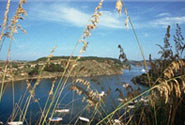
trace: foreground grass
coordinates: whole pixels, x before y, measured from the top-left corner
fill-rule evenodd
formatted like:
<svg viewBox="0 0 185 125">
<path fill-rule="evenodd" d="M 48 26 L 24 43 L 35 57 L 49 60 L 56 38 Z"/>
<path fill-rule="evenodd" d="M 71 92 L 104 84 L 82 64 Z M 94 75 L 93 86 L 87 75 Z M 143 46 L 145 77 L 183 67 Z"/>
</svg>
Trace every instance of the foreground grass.
<svg viewBox="0 0 185 125">
<path fill-rule="evenodd" d="M 107 113 L 103 106 L 105 102 L 106 94 L 93 89 L 91 84 L 86 80 L 78 78 L 74 81 L 70 89 L 78 95 L 84 97 L 83 99 L 86 103 L 86 105 L 82 111 L 90 109 L 93 110 L 90 119 L 79 117 L 81 113 L 77 114 L 75 123 L 78 124 L 78 120 L 82 119 L 89 123 L 88 124 L 92 123 L 103 124 L 175 124 L 175 121 L 185 122 L 181 118 L 185 115 L 179 110 L 184 108 L 184 94 L 185 90 L 184 71 L 185 63 L 180 58 L 176 58 L 172 61 L 170 57 L 171 51 L 168 44 L 169 36 L 168 31 L 165 38 L 165 46 L 162 53 L 162 61 L 164 65 L 160 64 L 158 68 L 162 70 L 157 78 L 153 82 L 153 77 L 148 71 L 143 50 L 136 33 L 132 22 L 125 5 L 122 0 L 117 0 L 116 5 L 119 15 L 123 7 L 126 18 L 125 24 L 128 29 L 129 22 L 142 55 L 147 73 L 145 79 L 150 87 L 149 89 L 141 93 L 134 94 L 133 91 L 129 91 L 126 97 L 120 99 L 121 101 L 120 105 L 114 109 L 111 113 Z M 54 66 L 59 73 L 59 81 L 53 80 L 51 89 L 44 107 L 41 111 L 41 115 L 38 122 L 40 124 L 51 124 L 55 112 L 60 102 L 61 96 L 71 75 L 79 76 L 81 71 L 86 73 L 85 69 L 90 67 L 95 70 L 99 69 L 98 73 L 104 71 L 111 74 L 107 67 L 115 69 L 120 67 L 121 64 L 114 60 L 103 61 L 97 58 L 89 59 L 90 61 L 85 62 L 81 56 L 86 50 L 88 45 L 87 40 L 92 30 L 96 29 L 100 15 L 102 15 L 100 9 L 102 8 L 103 0 L 100 0 L 96 8 L 94 13 L 91 17 L 90 22 L 85 28 L 84 32 L 75 46 L 69 58 L 66 59 L 64 66 L 60 66 L 59 71 L 57 64 L 52 64 L 55 59 L 53 56 L 54 48 L 48 57 L 37 60 L 45 62 L 40 66 L 35 66 L 36 68 L 31 69 L 30 75 L 37 75 L 34 85 L 32 86 L 27 77 L 26 81 L 27 87 L 26 92 L 29 93 L 28 97 L 24 96 L 18 104 L 12 104 L 15 106 L 13 110 L 12 116 L 19 115 L 19 121 L 29 124 L 26 118 L 30 104 L 32 100 L 38 103 L 38 101 L 35 96 L 35 92 L 46 70 L 51 72 L 50 65 Z M 10 63 L 10 59 L 13 37 L 18 25 L 17 23 L 26 12 L 22 6 L 27 0 L 20 0 L 19 5 L 14 16 L 11 21 L 8 34 L 4 33 L 7 28 L 7 15 L 9 11 L 10 4 L 10 0 L 8 0 L 4 16 L 4 21 L 2 27 L 0 38 L 0 44 L 4 43 L 2 37 L 10 39 L 6 63 L 2 67 L 3 72 L 1 75 L 1 80 L 0 101 L 5 90 L 5 81 L 8 74 L 11 82 L 13 87 L 16 76 L 13 71 L 14 65 Z M 83 45 L 77 57 L 73 57 L 73 55 L 79 45 Z M 183 40 L 181 35 L 176 34 L 176 43 L 179 38 Z M 126 90 L 132 90 L 128 84 L 125 85 Z M 92 121 L 96 120 L 95 116 L 101 118 L 95 123 Z M 185 49 L 180 46 L 178 51 L 180 52 Z M 11 117 L 10 121 L 16 121 L 15 117 Z M 116 116 L 118 112 L 122 112 L 117 118 Z M 96 64 L 100 64 L 100 67 L 96 67 Z M 118 89 L 120 96 L 122 92 Z M 23 66 L 23 70 L 28 70 L 30 69 L 26 69 Z M 94 71 L 86 71 L 90 73 Z M 23 100 L 27 101 L 23 104 Z M 165 61 L 169 63 L 164 64 Z M 161 68 L 160 67 L 166 65 L 166 66 Z M 74 72 L 76 68 L 77 72 Z M 96 72 L 93 74 L 97 74 L 97 70 Z M 16 74 L 20 76 L 20 73 Z M 12 88 L 14 93 L 14 87 Z M 163 114 L 159 113 L 163 112 Z"/>
</svg>

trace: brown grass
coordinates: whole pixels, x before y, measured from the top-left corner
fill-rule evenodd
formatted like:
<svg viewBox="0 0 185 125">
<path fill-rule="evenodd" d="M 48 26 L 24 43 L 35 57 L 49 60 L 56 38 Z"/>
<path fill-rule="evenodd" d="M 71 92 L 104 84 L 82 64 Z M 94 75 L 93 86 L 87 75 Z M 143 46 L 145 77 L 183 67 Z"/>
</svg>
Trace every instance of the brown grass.
<svg viewBox="0 0 185 125">
<path fill-rule="evenodd" d="M 106 114 L 105 118 L 101 118 L 103 119 L 97 124 L 105 123 L 106 124 L 116 124 L 112 117 L 118 112 L 122 110 L 132 102 L 136 100 L 147 93 L 153 93 L 147 97 L 152 100 L 150 100 L 147 107 L 153 107 L 150 109 L 154 110 L 155 118 L 157 110 L 156 111 L 155 106 L 162 98 L 165 104 L 173 104 L 173 106 L 170 110 L 168 121 L 171 121 L 171 123 L 174 123 L 175 116 L 177 109 L 178 105 L 182 102 L 185 91 L 185 77 L 184 72 L 185 62 L 182 60 L 178 60 L 172 62 L 164 71 L 161 75 L 162 76 L 156 80 L 156 85 L 141 93 L 130 88 L 131 92 L 127 87 L 127 92 L 128 96 L 125 99 L 121 89 L 116 89 L 120 93 L 120 97 L 125 100 L 111 113 L 107 114 L 102 107 L 103 104 L 106 97 L 110 92 L 105 92 L 105 95 L 103 95 L 96 90 L 93 90 L 90 82 L 84 79 L 78 77 L 74 80 L 70 89 L 79 95 L 83 95 L 82 102 L 86 102 L 87 104 L 83 109 L 93 108 L 94 110 L 91 116 L 91 120 L 89 124 L 94 120 L 97 113 L 102 117 L 104 116 L 101 114 Z M 39 124 L 51 124 L 47 120 L 48 116 L 54 117 L 54 112 L 57 107 L 59 103 L 60 98 L 63 91 L 66 86 L 70 76 L 73 72 L 73 70 L 77 65 L 81 65 L 78 62 L 82 55 L 86 50 L 88 46 L 88 39 L 91 34 L 91 31 L 97 28 L 97 24 L 99 23 L 99 19 L 102 14 L 99 10 L 102 8 L 103 0 L 100 0 L 95 10 L 90 19 L 90 24 L 87 25 L 80 39 L 76 44 L 66 65 L 64 72 L 60 75 L 61 77 L 55 91 L 54 89 L 57 79 L 53 80 L 51 88 L 48 94 L 49 95 L 44 107 L 44 109 L 41 109 L 41 114 Z M 18 23 L 19 20 L 23 20 L 23 17 L 20 15 L 26 15 L 26 12 L 22 6 L 27 0 L 20 0 L 16 12 L 11 21 L 11 25 L 9 27 L 10 33 L 6 36 L 4 32 L 7 27 L 8 14 L 10 5 L 10 0 L 8 0 L 6 8 L 4 15 L 4 19 L 0 36 L 0 44 L 2 44 L 2 37 L 5 36 L 10 39 L 7 57 L 7 63 L 4 67 L 4 73 L 2 77 L 2 81 L 0 95 L 0 101 L 3 94 L 4 88 L 4 81 L 7 74 L 11 75 L 12 83 L 14 80 L 13 72 L 10 69 L 10 72 L 7 71 L 8 66 L 10 66 L 8 61 L 10 60 L 11 48 L 14 35 L 19 28 L 22 32 L 26 32 Z M 22 105 L 22 100 L 26 98 L 24 96 L 21 101 L 15 106 L 12 115 L 11 121 L 13 121 L 16 115 L 20 112 L 20 116 L 19 120 L 27 123 L 26 117 L 31 100 L 33 100 L 37 103 L 40 103 L 35 97 L 35 92 L 42 78 L 41 76 L 46 65 L 50 63 L 50 60 L 53 55 L 55 48 L 53 48 L 45 64 L 41 68 L 37 79 L 33 87 L 28 79 L 26 80 L 27 86 L 27 91 L 29 92 L 29 96 L 26 99 L 26 103 L 22 107 L 17 105 Z M 139 41 L 133 25 L 130 18 L 126 7 L 122 0 L 117 0 L 116 4 L 116 8 L 120 15 L 123 7 L 126 16 L 125 25 L 128 30 L 129 23 L 130 23 L 135 36 L 139 47 L 144 60 L 146 70 L 148 71 L 144 55 L 144 53 Z M 120 124 L 128 124 L 137 123 L 137 121 L 131 121 L 136 117 L 132 114 L 129 114 L 128 119 L 126 113 L 119 115 Z M 139 124 L 143 122 L 146 123 L 150 123 L 147 118 L 149 117 L 145 111 L 145 107 L 143 106 L 139 116 Z M 71 59 L 77 47 L 82 43 L 82 46 L 76 59 Z M 149 84 L 151 79 L 147 73 Z M 125 122 L 121 122 L 125 119 Z M 127 112 L 131 111 L 128 109 Z M 174 101 L 176 103 L 171 103 Z M 150 98 L 155 97 L 152 99 Z"/>
</svg>

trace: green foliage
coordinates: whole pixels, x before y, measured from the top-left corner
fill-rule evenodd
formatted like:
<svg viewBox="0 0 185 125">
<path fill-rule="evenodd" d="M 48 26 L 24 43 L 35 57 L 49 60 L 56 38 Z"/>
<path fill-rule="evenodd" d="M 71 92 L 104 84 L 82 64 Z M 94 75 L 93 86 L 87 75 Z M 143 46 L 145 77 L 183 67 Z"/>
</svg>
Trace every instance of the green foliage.
<svg viewBox="0 0 185 125">
<path fill-rule="evenodd" d="M 12 67 L 14 68 L 18 68 L 18 65 L 16 63 L 12 63 Z"/>
<path fill-rule="evenodd" d="M 31 76 L 40 74 L 39 73 L 39 65 L 37 64 L 33 69 L 30 69 L 32 70 L 27 73 Z"/>
<path fill-rule="evenodd" d="M 98 62 L 104 62 L 106 60 L 111 60 L 115 62 L 116 63 L 120 63 L 121 64 L 120 60 L 112 58 L 103 57 L 89 56 L 87 57 L 81 57 L 78 61 L 94 60 L 96 60 Z M 69 59 L 69 56 L 55 56 L 50 59 L 51 60 L 58 60 L 65 59 Z M 47 57 L 43 57 L 38 59 L 34 62 L 45 61 L 47 60 Z M 78 57 L 74 56 L 73 55 L 72 59 L 76 59 Z"/>
<path fill-rule="evenodd" d="M 53 72 L 63 72 L 64 70 L 63 66 L 62 68 L 61 65 L 52 63 L 48 64 L 47 64 L 44 69 L 44 71 Z"/>
</svg>

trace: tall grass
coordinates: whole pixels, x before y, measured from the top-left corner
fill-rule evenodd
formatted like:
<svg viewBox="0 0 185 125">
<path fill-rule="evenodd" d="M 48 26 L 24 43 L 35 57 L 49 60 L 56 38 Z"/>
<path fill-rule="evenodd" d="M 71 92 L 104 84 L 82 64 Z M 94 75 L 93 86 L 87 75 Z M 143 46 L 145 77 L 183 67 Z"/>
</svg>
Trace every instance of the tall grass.
<svg viewBox="0 0 185 125">
<path fill-rule="evenodd" d="M 126 98 L 123 94 L 121 90 L 117 89 L 119 93 L 121 98 L 121 102 L 112 112 L 108 112 L 104 107 L 105 103 L 105 99 L 109 96 L 111 90 L 106 92 L 102 91 L 102 93 L 98 92 L 98 90 L 94 90 L 93 87 L 89 81 L 81 78 L 76 77 L 70 85 L 71 86 L 69 91 L 72 91 L 78 95 L 83 97 L 81 101 L 86 102 L 84 108 L 71 119 L 71 124 L 75 120 L 74 124 L 78 124 L 81 115 L 83 111 L 88 110 L 92 110 L 92 114 L 89 116 L 90 120 L 89 120 L 88 124 L 140 124 L 144 123 L 149 124 L 160 124 L 161 117 L 164 117 L 159 114 L 162 110 L 170 110 L 164 113 L 166 113 L 168 117 L 165 117 L 164 123 L 171 124 L 175 124 L 176 113 L 181 104 L 183 104 L 185 89 L 185 79 L 184 70 L 185 64 L 184 60 L 179 59 L 172 62 L 167 66 L 156 80 L 152 86 L 151 79 L 146 61 L 144 54 L 144 51 L 139 40 L 133 24 L 127 10 L 126 5 L 122 0 L 117 0 L 116 4 L 116 8 L 120 15 L 123 9 L 126 16 L 125 24 L 126 28 L 130 25 L 144 61 L 144 65 L 147 72 L 147 77 L 149 88 L 145 91 L 141 93 L 136 93 L 138 92 L 132 90 L 132 87 L 128 86 L 126 87 L 127 93 L 128 91 Z M 40 117 L 38 120 L 38 124 L 51 124 L 49 118 L 53 118 L 58 105 L 59 105 L 64 98 L 60 99 L 64 91 L 68 84 L 70 76 L 73 72 L 74 68 L 78 65 L 80 65 L 79 61 L 82 55 L 86 50 L 88 46 L 88 42 L 87 42 L 92 30 L 96 29 L 100 18 L 102 14 L 99 10 L 102 8 L 103 0 L 100 0 L 96 8 L 89 21 L 89 24 L 85 28 L 83 33 L 79 40 L 77 41 L 69 58 L 64 68 L 64 72 L 60 73 L 60 78 L 58 82 L 57 79 L 53 79 L 52 85 L 48 94 L 48 97 L 44 105 L 43 109 L 41 108 L 38 100 L 35 96 L 36 89 L 39 85 L 42 79 L 43 71 L 46 66 L 51 63 L 51 59 L 55 50 L 55 46 L 51 51 L 45 63 L 39 70 L 38 76 L 33 86 L 27 77 L 26 83 L 28 88 L 24 92 L 29 94 L 29 96 L 23 96 L 18 103 L 15 103 L 13 98 L 13 108 L 12 115 L 9 121 L 14 121 L 19 114 L 19 121 L 29 124 L 28 120 L 26 118 L 31 101 L 37 102 L 40 109 Z M 8 70 L 11 65 L 9 64 L 11 53 L 12 44 L 14 36 L 14 34 L 18 28 L 25 32 L 23 28 L 18 25 L 18 21 L 23 19 L 22 15 L 26 15 L 26 12 L 22 6 L 27 0 L 20 0 L 18 7 L 15 14 L 12 19 L 10 25 L 11 26 L 7 26 L 9 7 L 10 9 L 10 0 L 8 0 L 6 8 L 4 15 L 4 19 L 1 31 L 0 38 L 0 45 L 3 44 L 3 38 L 7 38 L 10 40 L 8 50 L 6 62 L 7 62 L 4 66 L 2 80 L 1 78 L 0 101 L 5 90 L 5 78 L 7 74 L 12 75 L 12 86 L 13 96 L 14 98 L 14 84 L 13 73 L 9 73 Z M 77 47 L 82 44 L 82 47 L 77 57 L 73 58 L 74 53 L 76 52 Z M 9 28 L 9 32 L 4 32 Z M 75 100 L 72 100 L 71 103 L 75 102 Z M 112 101 L 113 105 L 116 102 Z M 132 91 L 130 93 L 129 87 Z M 26 99 L 25 103 L 22 102 Z M 135 105 L 131 105 L 132 102 Z M 98 122 L 97 119 L 97 115 L 98 117 Z M 177 73 L 181 72 L 181 74 Z"/>
<path fill-rule="evenodd" d="M 11 23 L 8 27 L 7 24 L 8 17 L 7 17 L 9 10 L 10 4 L 10 0 L 8 0 L 7 3 L 6 9 L 4 15 L 4 19 L 1 32 L 0 39 L 0 44 L 2 47 L 3 41 L 3 39 L 1 38 L 5 37 L 9 39 L 10 40 L 8 50 L 6 62 L 7 60 L 7 62 L 4 67 L 4 71 L 3 76 L 1 87 L 0 94 L 0 102 L 3 94 L 4 84 L 5 77 L 7 74 L 7 68 L 9 64 L 10 56 L 11 52 L 12 44 L 14 38 L 14 34 L 17 30 L 18 28 L 22 30 L 24 33 L 25 31 L 21 26 L 17 24 L 20 19 L 23 20 L 24 18 L 23 19 L 22 15 L 26 15 L 26 12 L 22 6 L 25 2 L 26 4 L 26 0 L 20 0 L 19 3 L 18 7 L 15 13 L 15 14 L 11 20 Z M 5 34 L 5 30 L 8 30 L 10 31 L 7 31 Z M 9 75 L 11 75 L 10 73 Z"/>
</svg>

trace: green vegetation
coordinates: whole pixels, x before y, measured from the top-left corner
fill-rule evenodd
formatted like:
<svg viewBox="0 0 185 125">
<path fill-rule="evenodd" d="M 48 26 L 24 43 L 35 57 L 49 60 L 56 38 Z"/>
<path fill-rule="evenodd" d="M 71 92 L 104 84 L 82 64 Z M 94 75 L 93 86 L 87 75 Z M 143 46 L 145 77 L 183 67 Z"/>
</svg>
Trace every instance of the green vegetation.
<svg viewBox="0 0 185 125">
<path fill-rule="evenodd" d="M 64 69 L 61 65 L 52 63 L 48 64 L 45 66 L 43 71 L 52 72 L 63 72 L 64 70 Z M 38 75 L 40 70 L 41 70 L 41 65 L 40 67 L 37 63 L 34 68 L 29 68 L 28 67 L 27 72 L 30 76 L 37 75 Z"/>
<path fill-rule="evenodd" d="M 62 68 L 61 65 L 52 63 L 48 64 L 47 64 L 44 69 L 44 71 L 53 72 L 63 72 L 64 70 L 63 66 Z"/>
<path fill-rule="evenodd" d="M 106 60 L 111 60 L 115 62 L 116 63 L 122 64 L 121 63 L 121 61 L 117 59 L 113 58 L 103 57 L 89 56 L 85 57 L 81 57 L 78 61 L 92 60 L 96 60 L 98 62 L 104 62 Z M 58 60 L 65 59 L 69 59 L 69 56 L 53 56 L 55 57 L 51 57 L 50 60 Z M 44 57 L 40 58 L 35 61 L 32 62 L 38 62 L 43 61 L 43 62 L 47 60 L 49 58 L 47 57 Z M 70 59 L 75 59 L 78 58 L 74 56 Z"/>
<path fill-rule="evenodd" d="M 37 65 L 32 69 L 28 70 L 28 74 L 31 76 L 40 74 L 39 73 L 39 69 L 40 69 L 39 65 Z"/>
<path fill-rule="evenodd" d="M 47 57 L 44 57 L 39 59 L 35 61 L 27 62 L 22 62 L 16 61 L 18 62 L 12 62 L 6 69 L 10 71 L 12 69 L 15 76 L 15 81 L 18 80 L 23 80 L 29 78 L 29 79 L 36 78 L 39 76 L 39 72 L 42 70 L 43 73 L 42 78 L 51 78 L 58 77 L 59 74 L 63 73 L 67 64 L 67 62 L 70 57 L 66 57 L 68 56 L 64 57 L 53 57 L 51 58 L 49 64 L 47 61 Z M 122 74 L 122 69 L 127 68 L 129 67 L 127 65 L 122 63 L 117 59 L 110 58 L 90 57 L 82 57 L 79 61 L 79 63 L 74 69 L 70 76 L 74 77 L 77 76 L 85 77 L 90 76 L 110 75 L 118 74 Z M 7 81 L 5 82 L 9 82 L 12 80 L 11 79 L 8 75 L 5 80 Z M 73 57 L 71 64 L 75 59 L 75 57 Z M 2 62 L 2 67 L 6 64 Z"/>
</svg>

